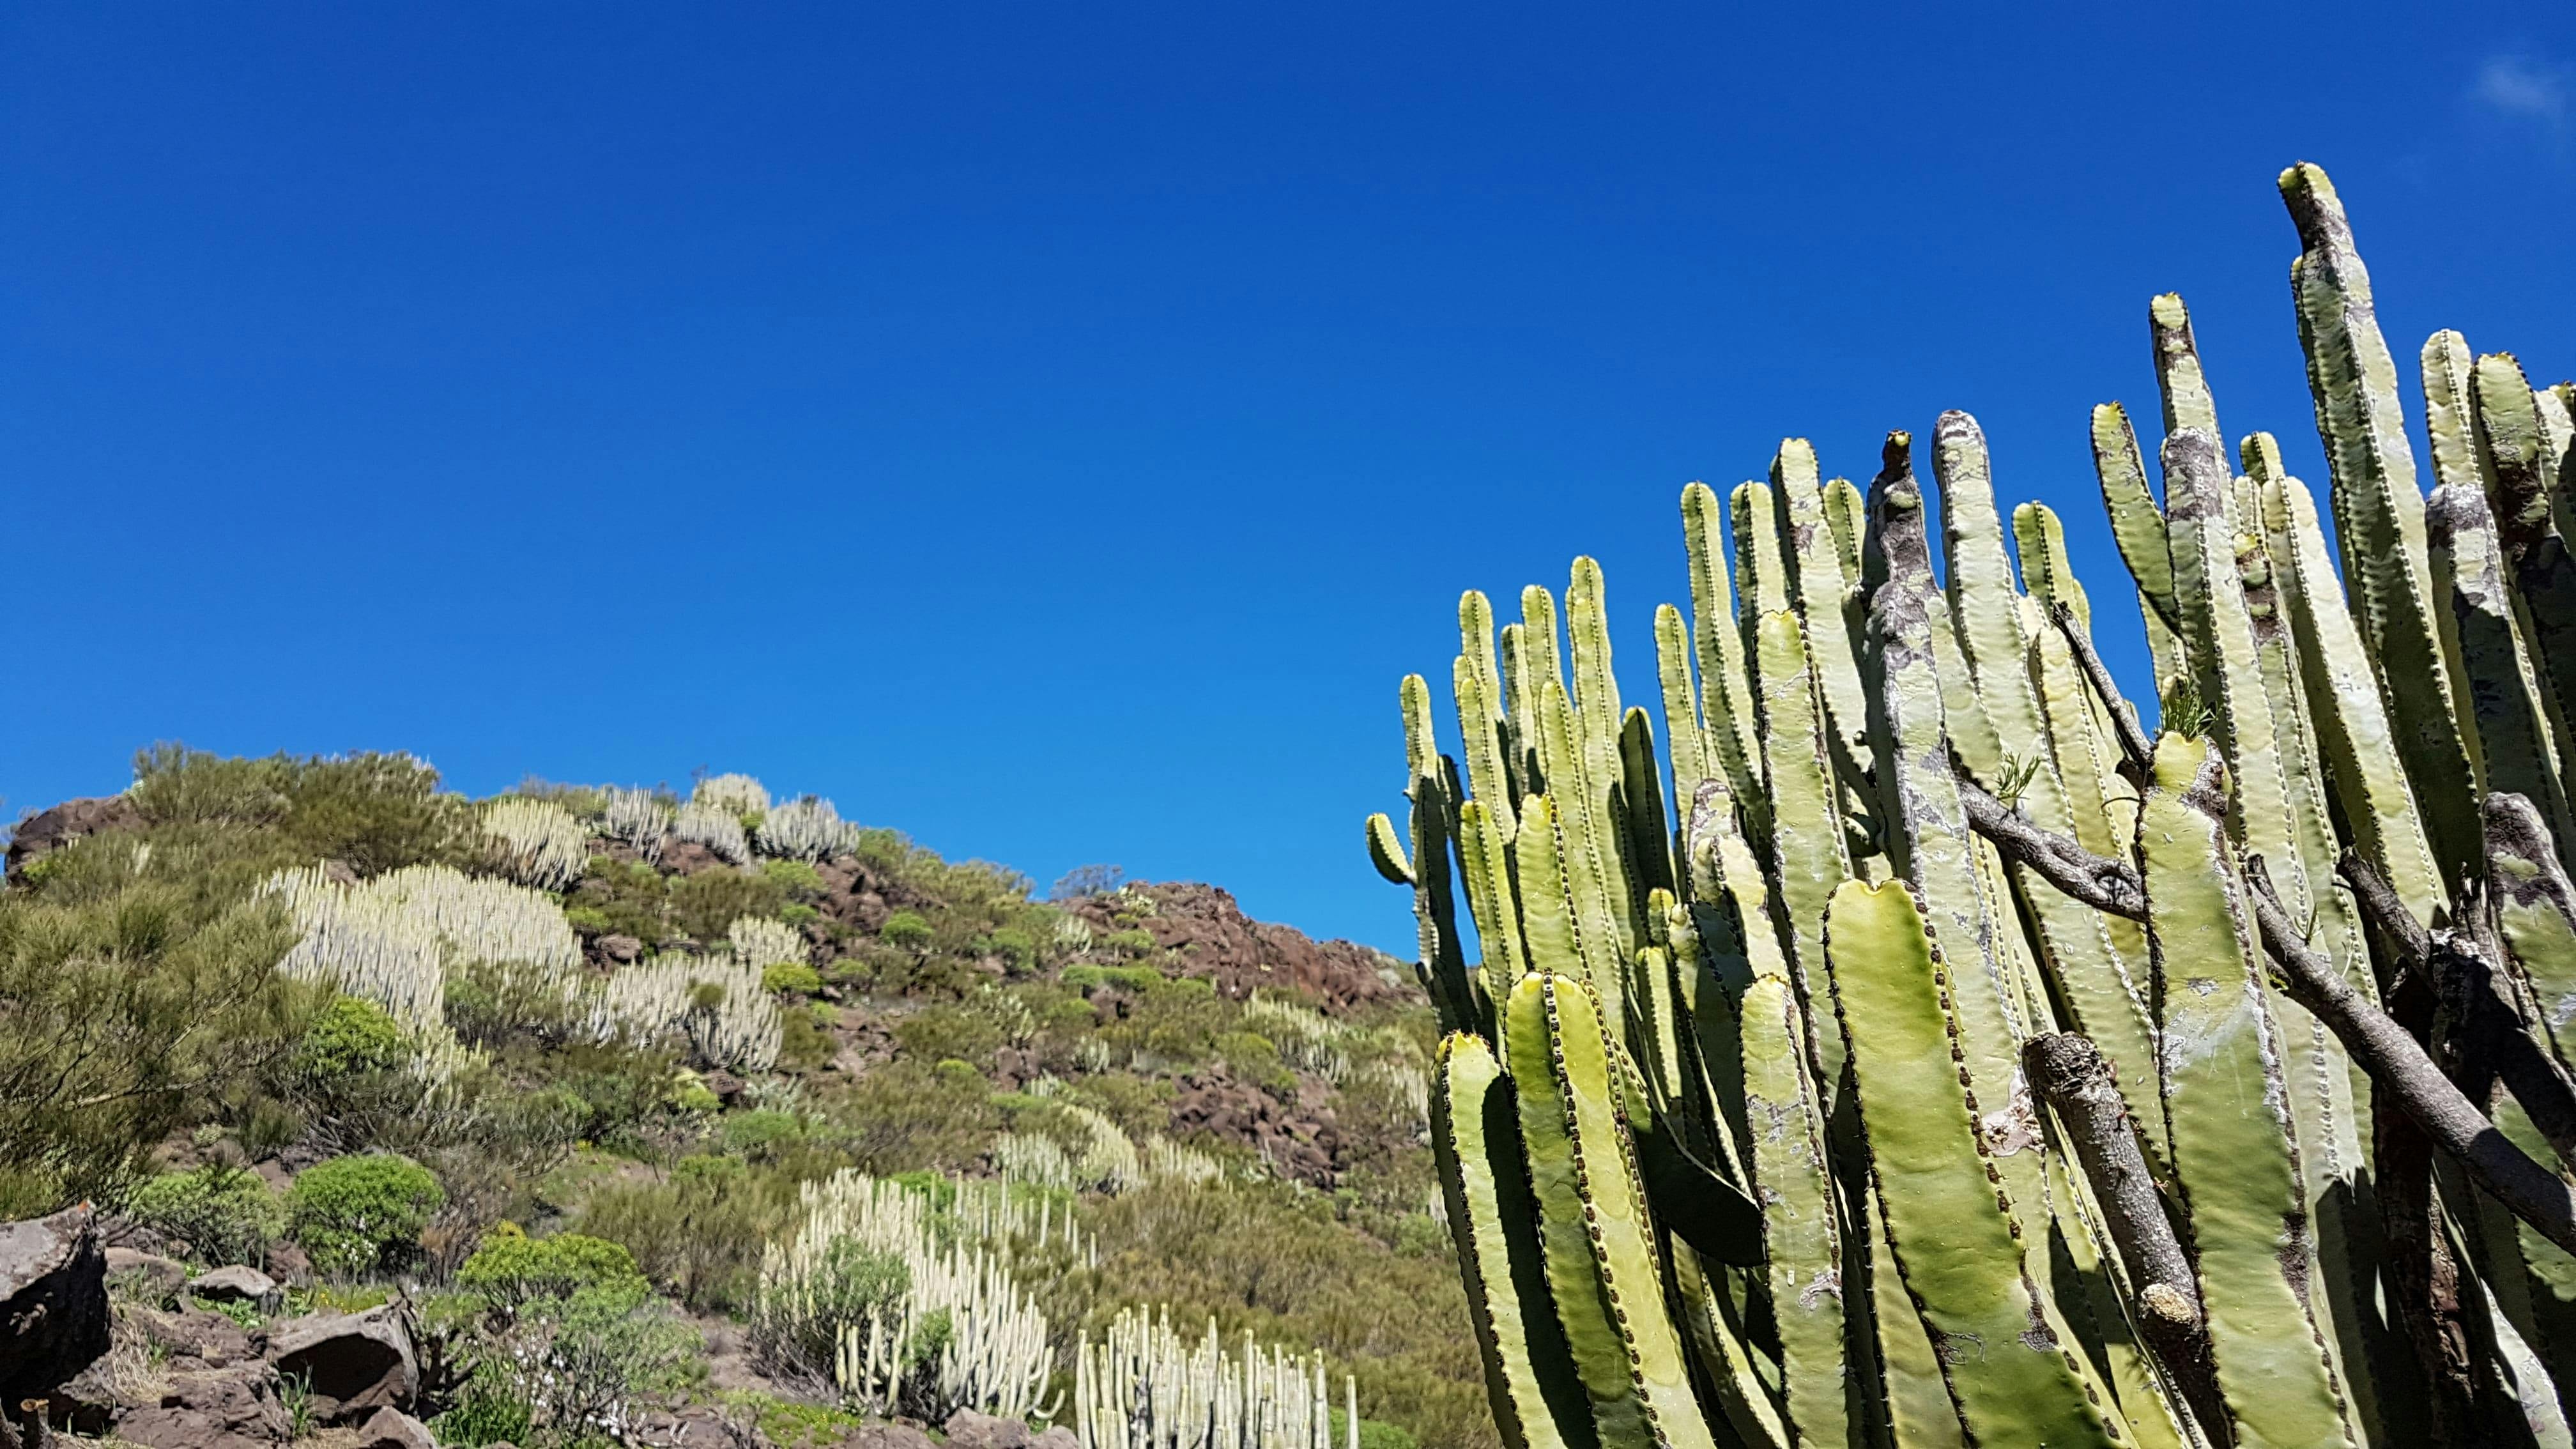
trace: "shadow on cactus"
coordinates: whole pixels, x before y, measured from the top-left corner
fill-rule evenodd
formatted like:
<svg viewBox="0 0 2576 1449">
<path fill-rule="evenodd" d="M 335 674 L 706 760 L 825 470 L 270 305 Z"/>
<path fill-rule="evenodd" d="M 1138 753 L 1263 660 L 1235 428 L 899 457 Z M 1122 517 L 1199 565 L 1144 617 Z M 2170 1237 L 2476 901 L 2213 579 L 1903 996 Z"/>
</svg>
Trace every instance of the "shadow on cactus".
<svg viewBox="0 0 2576 1449">
<path fill-rule="evenodd" d="M 1869 487 L 1825 478 L 1805 441 L 1784 442 L 1765 481 L 1682 493 L 1691 608 L 1656 613 L 1660 720 L 1618 697 L 1600 568 L 1579 558 L 1562 600 L 1531 586 L 1513 623 L 1467 593 L 1452 681 L 1460 745 L 1444 754 L 1426 681 L 1403 681 L 1410 821 L 1368 820 L 1370 861 L 1416 897 L 1421 974 L 1447 1029 L 1432 1085 L 1433 1140 L 1496 1420 L 1510 1446 L 2566 1444 L 2576 1341 L 2575 889 L 2567 876 L 2576 689 L 2576 472 L 2569 383 L 2535 391 L 2515 360 L 2438 333 L 2419 354 L 2428 417 L 2416 447 L 2344 209 L 2321 170 L 2301 164 L 2279 178 L 2300 242 L 2293 298 L 2331 478 L 2326 512 L 2259 431 L 2230 460 L 2181 298 L 2149 303 L 2164 438 L 2151 474 L 2125 409 L 2097 407 L 2090 430 L 2109 525 L 2141 604 L 2165 733 L 2152 738 L 2102 663 L 2057 515 L 2035 502 L 2002 514 L 1976 420 L 1947 412 L 1929 436 L 1930 500 L 1909 434 L 1893 433 Z"/>
</svg>

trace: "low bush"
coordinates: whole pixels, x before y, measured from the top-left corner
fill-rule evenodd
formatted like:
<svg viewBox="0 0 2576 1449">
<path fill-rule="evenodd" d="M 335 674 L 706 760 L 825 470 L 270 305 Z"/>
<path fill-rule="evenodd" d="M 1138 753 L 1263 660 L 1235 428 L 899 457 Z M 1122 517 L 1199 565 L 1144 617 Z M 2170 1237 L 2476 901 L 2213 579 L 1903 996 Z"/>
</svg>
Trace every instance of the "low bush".
<svg viewBox="0 0 2576 1449">
<path fill-rule="evenodd" d="M 167 1173 L 144 1182 L 132 1195 L 125 1213 L 135 1222 L 169 1238 L 184 1240 L 195 1258 L 212 1265 L 265 1263 L 267 1245 L 284 1230 L 284 1214 L 275 1196 L 257 1174 L 237 1166 L 210 1165 L 192 1171 Z"/>
<path fill-rule="evenodd" d="M 594 1191 L 580 1209 L 577 1222 L 584 1234 L 621 1245 L 648 1278 L 698 1311 L 731 1311 L 748 1305 L 762 1253 L 771 1234 L 783 1223 L 796 1199 L 795 1181 L 785 1175 L 727 1157 L 702 1156 L 682 1159 L 663 1181 L 606 1185 Z"/>
<path fill-rule="evenodd" d="M 809 996 L 818 995 L 822 989 L 822 978 L 812 965 L 801 962 L 789 962 L 767 966 L 763 972 L 763 986 L 774 992 L 788 992 Z"/>
<path fill-rule="evenodd" d="M 287 1195 L 288 1228 L 320 1273 L 347 1278 L 402 1266 L 419 1252 L 421 1234 L 447 1199 L 437 1177 L 411 1159 L 385 1152 L 335 1158 L 298 1173 Z"/>
<path fill-rule="evenodd" d="M 933 931 L 927 920 L 918 913 L 908 909 L 892 913 L 879 929 L 879 938 L 888 945 L 907 951 L 917 951 L 927 948 L 933 939 Z"/>
<path fill-rule="evenodd" d="M 488 1235 L 461 1267 L 455 1279 L 458 1288 L 477 1294 L 492 1305 L 513 1310 L 538 1297 L 567 1298 L 585 1289 L 643 1280 L 635 1258 L 625 1246 L 599 1238 L 570 1232 L 535 1239 L 513 1225 L 505 1224 Z"/>
</svg>

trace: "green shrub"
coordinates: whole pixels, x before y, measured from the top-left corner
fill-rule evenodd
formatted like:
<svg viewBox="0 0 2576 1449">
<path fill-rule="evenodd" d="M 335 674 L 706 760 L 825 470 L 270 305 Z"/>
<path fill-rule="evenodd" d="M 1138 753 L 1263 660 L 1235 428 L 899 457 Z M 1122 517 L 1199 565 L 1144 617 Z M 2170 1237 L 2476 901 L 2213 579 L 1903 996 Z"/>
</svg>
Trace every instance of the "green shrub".
<svg viewBox="0 0 2576 1449">
<path fill-rule="evenodd" d="M 1150 932 L 1140 928 L 1131 928 L 1112 932 L 1097 939 L 1101 948 L 1116 954 L 1132 957 L 1139 957 L 1153 953 L 1158 947 Z"/>
<path fill-rule="evenodd" d="M 932 928 L 922 915 L 909 909 L 892 913 L 879 930 L 879 938 L 887 944 L 908 951 L 916 951 L 926 948 L 934 938 Z"/>
<path fill-rule="evenodd" d="M 419 1251 L 421 1233 L 447 1197 L 436 1177 L 415 1161 L 394 1154 L 372 1153 L 333 1159 L 304 1170 L 295 1178 L 287 1197 L 288 1227 L 318 1271 L 347 1278 L 402 1265 Z"/>
<path fill-rule="evenodd" d="M 753 1337 L 767 1358 L 793 1372 L 825 1380 L 831 1377 L 841 1325 L 872 1319 L 899 1302 L 911 1286 L 910 1271 L 898 1252 L 870 1247 L 850 1238 L 835 1238 L 824 1250 L 824 1261 L 790 1311 L 764 1311 L 753 1322 Z"/>
<path fill-rule="evenodd" d="M 803 902 L 818 899 L 826 893 L 826 886 L 816 867 L 805 861 L 782 859 L 769 859 L 761 862 L 760 873 L 778 886 L 789 900 Z"/>
<path fill-rule="evenodd" d="M 1060 977 L 1064 984 L 1087 992 L 1094 987 L 1109 986 L 1143 993 L 1165 984 L 1168 979 L 1156 968 L 1149 966 L 1108 966 L 1093 964 L 1080 964 L 1065 968 Z"/>
<path fill-rule="evenodd" d="M 594 937 L 609 933 L 611 922 L 606 910 L 590 905 L 573 905 L 566 908 L 564 912 L 567 922 L 576 933 L 585 937 Z"/>
<path fill-rule="evenodd" d="M 529 1403 L 510 1389 L 497 1374 L 472 1378 L 455 1405 L 430 1422 L 440 1445 L 471 1449 L 494 1444 L 526 1444 L 532 1442 L 533 1411 Z"/>
<path fill-rule="evenodd" d="M 171 1238 L 186 1240 L 196 1258 L 213 1265 L 264 1263 L 267 1244 L 282 1231 L 284 1218 L 274 1194 L 256 1174 L 242 1168 L 211 1164 L 192 1171 L 162 1174 L 136 1188 L 126 1214 L 139 1224 Z"/>
<path fill-rule="evenodd" d="M 986 937 L 985 946 L 990 953 L 1000 957 L 1011 969 L 1026 969 L 1035 963 L 1037 956 L 1037 942 L 1030 932 L 1016 927 L 1002 927 L 993 931 Z"/>
<path fill-rule="evenodd" d="M 601 1427 L 625 1424 L 642 1398 L 670 1395 L 704 1373 L 702 1340 L 693 1328 L 675 1318 L 668 1304 L 653 1298 L 641 1277 L 580 1286 L 567 1295 L 536 1295 L 488 1324 L 476 1346 L 474 1383 L 497 1400 L 527 1405 L 529 1427 L 518 1443 L 576 1446 L 604 1444 Z"/>
<path fill-rule="evenodd" d="M 787 901 L 786 888 L 765 875 L 729 869 L 713 869 L 671 880 L 666 889 L 669 924 L 685 937 L 703 943 L 723 942 L 734 919 L 745 916 L 776 918 Z"/>
<path fill-rule="evenodd" d="M 1418 1442 L 1413 1434 L 1399 1426 L 1363 1416 L 1359 1422 L 1358 1449 L 1418 1449 Z M 1344 1410 L 1335 1407 L 1330 1414 L 1329 1444 L 1340 1445 L 1347 1444 L 1346 1428 L 1348 1420 Z"/>
<path fill-rule="evenodd" d="M 505 1224 L 488 1235 L 460 1269 L 455 1280 L 460 1288 L 476 1293 L 492 1304 L 514 1309 L 537 1297 L 569 1298 L 583 1289 L 643 1282 L 634 1254 L 618 1243 L 571 1232 L 534 1239 L 513 1225 Z"/>
<path fill-rule="evenodd" d="M 799 903 L 791 903 L 779 909 L 779 919 L 791 926 L 801 929 L 822 918 L 820 911 L 813 906 Z"/>
<path fill-rule="evenodd" d="M 578 1221 L 583 1233 L 613 1241 L 631 1252 L 642 1273 L 698 1311 L 735 1310 L 749 1303 L 764 1247 L 796 1201 L 795 1182 L 784 1174 L 756 1168 L 734 1158 L 703 1156 L 682 1159 L 664 1181 L 614 1184 L 596 1189 L 580 1209 Z"/>
<path fill-rule="evenodd" d="M 413 1050 L 400 1025 L 377 1004 L 357 996 L 337 995 L 308 1028 L 297 1047 L 292 1069 L 305 1080 L 325 1089 L 349 1079 L 399 1070 L 409 1062 Z"/>
<path fill-rule="evenodd" d="M 1249 1031 L 1233 1031 L 1217 1034 L 1213 1045 L 1214 1051 L 1238 1077 L 1277 1094 L 1293 1093 L 1297 1085 L 1296 1074 L 1283 1063 L 1275 1044 L 1265 1037 Z"/>
<path fill-rule="evenodd" d="M 807 1129 L 804 1120 L 789 1112 L 767 1109 L 757 1109 L 726 1115 L 719 1127 L 719 1135 L 727 1151 L 755 1160 L 767 1158 L 778 1144 L 801 1138 Z"/>
<path fill-rule="evenodd" d="M 955 1058 L 975 1062 L 989 1062 L 1007 1038 L 1003 1027 L 990 1014 L 963 1006 L 942 1004 L 929 1006 L 899 1020 L 892 1030 L 898 1043 L 907 1055 L 925 1059 Z"/>
<path fill-rule="evenodd" d="M 808 996 L 819 994 L 823 988 L 819 973 L 810 965 L 803 962 L 773 964 L 763 970 L 763 985 L 773 992 L 790 992 Z"/>
</svg>

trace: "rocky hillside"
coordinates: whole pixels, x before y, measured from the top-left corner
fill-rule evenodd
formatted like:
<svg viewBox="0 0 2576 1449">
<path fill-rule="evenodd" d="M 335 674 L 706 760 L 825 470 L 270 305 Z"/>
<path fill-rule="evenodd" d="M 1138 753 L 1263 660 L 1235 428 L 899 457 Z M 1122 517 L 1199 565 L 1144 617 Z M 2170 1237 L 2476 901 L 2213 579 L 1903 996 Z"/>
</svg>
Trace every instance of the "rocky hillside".
<svg viewBox="0 0 2576 1449">
<path fill-rule="evenodd" d="M 1079 871 L 1043 898 L 1014 871 L 936 854 L 734 775 L 675 792 L 525 785 L 496 801 L 466 801 L 408 756 L 233 760 L 168 748 L 142 756 L 132 790 L 33 813 L 13 833 L 0 914 L 0 1211 L 50 1246 L 0 1264 L 0 1290 L 27 1304 L 96 1268 L 102 1343 L 78 1364 L 17 1368 L 0 1305 L 0 1377 L 67 1427 L 147 1445 L 314 1443 L 877 1443 L 926 1429 L 1001 1444 L 1074 1437 L 1073 1400 L 1125 1371 L 1079 1372 L 1084 1352 L 1166 1310 L 1185 1340 L 1206 1330 L 1322 1360 L 1330 1393 L 1303 1408 L 1382 1449 L 1492 1442 L 1424 1138 L 1431 1019 L 1406 971 L 1380 953 L 1249 919 L 1223 889 Z M 981 1298 L 949 1289 L 958 1264 L 984 1263 Z"/>
</svg>

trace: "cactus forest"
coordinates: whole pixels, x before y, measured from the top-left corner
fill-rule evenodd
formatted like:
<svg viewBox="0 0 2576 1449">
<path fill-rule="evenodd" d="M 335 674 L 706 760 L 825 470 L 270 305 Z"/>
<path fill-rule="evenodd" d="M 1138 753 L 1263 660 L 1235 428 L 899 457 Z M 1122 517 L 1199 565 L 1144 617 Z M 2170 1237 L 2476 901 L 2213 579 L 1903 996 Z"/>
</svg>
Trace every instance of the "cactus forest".
<svg viewBox="0 0 2576 1449">
<path fill-rule="evenodd" d="M 1766 480 L 1681 494 L 1690 604 L 1654 614 L 1660 717 L 1618 696 L 1599 566 L 1579 557 L 1562 598 L 1530 586 L 1507 624 L 1480 593 L 1461 599 L 1452 755 L 1422 676 L 1402 682 L 1410 824 L 1368 820 L 1371 860 L 1414 895 L 1423 979 L 1446 1031 L 1433 1080 L 1434 1145 L 1495 1419 L 1512 1449 L 1827 1445 L 2567 1445 L 2576 1356 L 2575 894 L 2568 766 L 2576 761 L 2576 474 L 2569 384 L 2535 388 L 2515 358 L 2440 331 L 2417 354 L 2425 416 L 2411 420 L 2344 207 L 2323 171 L 2303 163 L 2278 178 L 2299 245 L 2290 292 L 2329 473 L 2321 499 L 2261 430 L 2227 439 L 2179 296 L 2148 303 L 2161 442 L 2116 401 L 2093 410 L 2091 449 L 2126 581 L 2075 578 L 2059 513 L 2033 502 L 2003 512 L 1977 420 L 1946 412 L 1927 439 L 1891 432 L 1868 486 L 1826 477 L 1806 441 L 1781 443 Z M 2133 702 L 2101 663 L 2092 599 L 2134 588 L 2156 677 Z"/>
</svg>

